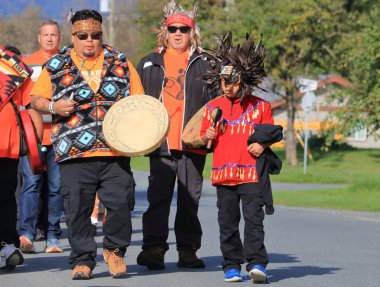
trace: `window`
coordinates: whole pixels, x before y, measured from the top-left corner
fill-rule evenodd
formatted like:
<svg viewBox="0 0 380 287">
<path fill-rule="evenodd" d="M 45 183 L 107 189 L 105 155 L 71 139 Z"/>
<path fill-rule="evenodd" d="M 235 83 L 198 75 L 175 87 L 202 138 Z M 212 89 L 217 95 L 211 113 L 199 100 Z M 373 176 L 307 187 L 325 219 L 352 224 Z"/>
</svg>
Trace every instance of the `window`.
<svg viewBox="0 0 380 287">
<path fill-rule="evenodd" d="M 366 127 L 362 124 L 357 127 L 358 128 L 352 129 L 351 128 L 350 135 L 346 138 L 350 140 L 361 141 L 365 141 L 367 138 L 367 131 Z"/>
</svg>

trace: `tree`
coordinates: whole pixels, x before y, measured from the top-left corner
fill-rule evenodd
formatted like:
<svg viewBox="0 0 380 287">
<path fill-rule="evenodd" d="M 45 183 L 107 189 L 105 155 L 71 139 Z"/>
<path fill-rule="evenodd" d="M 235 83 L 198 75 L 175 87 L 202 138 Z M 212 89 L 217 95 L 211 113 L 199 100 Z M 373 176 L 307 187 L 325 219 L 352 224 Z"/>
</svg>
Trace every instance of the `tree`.
<svg viewBox="0 0 380 287">
<path fill-rule="evenodd" d="M 354 88 L 340 93 L 334 94 L 332 99 L 337 100 L 343 104 L 345 108 L 338 111 L 333 115 L 339 120 L 334 127 L 333 134 L 349 135 L 351 131 L 364 126 L 369 133 L 379 137 L 380 121 L 380 13 L 379 1 L 363 1 L 348 1 L 345 7 L 347 13 L 345 22 L 349 31 L 342 39 L 341 43 L 336 47 L 337 53 L 337 61 L 336 65 L 339 72 L 354 84 Z"/>
<path fill-rule="evenodd" d="M 136 7 L 131 2 L 130 4 L 119 1 L 117 4 L 115 14 L 114 12 L 115 19 L 113 22 L 114 37 L 114 41 L 113 46 L 117 49 L 123 51 L 129 59 L 134 60 L 136 63 L 140 58 L 140 44 L 142 33 L 139 33 L 139 27 L 135 20 L 137 20 L 136 13 Z M 110 21 L 109 17 L 104 17 L 103 19 L 104 39 L 106 44 L 110 37 L 109 33 L 109 29 Z"/>
<path fill-rule="evenodd" d="M 39 27 L 41 20 L 41 11 L 39 7 L 32 4 L 23 12 L 19 15 L 14 16 L 11 18 L 2 19 L 1 22 L 0 42 L 4 45 L 8 44 L 16 47 L 23 53 L 31 53 L 40 48 L 37 41 L 37 36 L 39 31 Z"/>
<path fill-rule="evenodd" d="M 296 112 L 296 106 L 299 101 L 297 96 L 298 90 L 296 84 L 297 77 L 304 75 L 315 78 L 320 74 L 332 72 L 331 65 L 334 61 L 334 48 L 341 40 L 342 36 L 340 32 L 344 28 L 344 23 L 340 22 L 346 12 L 343 6 L 343 2 L 330 0 L 309 0 L 297 1 L 285 0 L 280 2 L 275 0 L 257 1 L 242 0 L 237 3 L 237 11 L 254 11 L 254 14 L 241 16 L 236 24 L 241 27 L 252 27 L 254 34 L 262 34 L 267 53 L 267 68 L 268 74 L 276 84 L 278 93 L 282 95 L 286 102 L 287 110 L 286 153 L 286 163 L 292 166 L 298 165 L 296 153 L 296 137 L 294 127 Z"/>
<path fill-rule="evenodd" d="M 371 126 L 372 130 L 379 130 L 379 100 L 379 71 L 380 33 L 378 0 L 298 0 L 279 0 L 200 0 L 199 4 L 200 8 L 199 12 L 198 23 L 202 29 L 203 43 L 204 47 L 214 47 L 214 35 L 222 35 L 224 31 L 228 30 L 232 31 L 235 39 L 241 42 L 249 30 L 256 40 L 260 40 L 260 34 L 265 45 L 267 54 L 266 67 L 267 73 L 273 82 L 275 91 L 285 99 L 287 108 L 286 159 L 287 164 L 294 166 L 298 164 L 296 150 L 296 137 L 294 127 L 294 123 L 296 115 L 296 107 L 299 102 L 296 80 L 298 76 L 305 76 L 317 79 L 318 75 L 337 73 L 347 78 L 357 86 L 353 92 L 344 91 L 349 94 L 343 99 L 350 106 L 350 114 L 344 111 L 337 114 L 340 121 L 341 134 L 348 134 L 349 128 L 343 122 L 349 115 L 356 123 L 363 122 Z M 157 27 L 162 17 L 162 13 L 158 13 L 169 0 L 163 0 L 151 1 L 141 0 L 139 7 L 141 16 L 139 22 L 145 34 L 143 50 L 155 48 L 153 36 L 147 33 L 147 27 Z M 189 0 L 177 1 L 186 8 L 190 9 L 194 2 Z"/>
<path fill-rule="evenodd" d="M 159 24 L 162 18 L 163 14 L 162 10 L 164 6 L 169 1 L 163 0 L 158 0 L 154 1 L 148 0 L 140 0 L 137 4 L 137 11 L 139 16 L 137 21 L 139 25 L 139 30 L 141 34 L 140 51 L 140 58 L 141 58 L 156 48 L 156 37 L 152 30 L 155 28 L 159 28 Z"/>
</svg>

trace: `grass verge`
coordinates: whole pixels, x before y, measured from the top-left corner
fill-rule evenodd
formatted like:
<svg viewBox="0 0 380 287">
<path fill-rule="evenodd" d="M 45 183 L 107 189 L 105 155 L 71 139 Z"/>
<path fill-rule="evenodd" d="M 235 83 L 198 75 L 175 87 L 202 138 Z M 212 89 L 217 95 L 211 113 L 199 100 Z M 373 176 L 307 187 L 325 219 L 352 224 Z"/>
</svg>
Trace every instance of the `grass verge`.
<svg viewBox="0 0 380 287">
<path fill-rule="evenodd" d="M 346 188 L 299 191 L 274 191 L 274 199 L 276 205 L 282 205 L 304 207 L 347 210 L 367 211 L 380 212 L 380 150 L 370 149 L 366 149 L 338 148 L 326 153 L 319 150 L 313 151 L 313 161 L 309 161 L 306 174 L 303 173 L 302 151 L 298 152 L 300 164 L 296 167 L 288 167 L 285 162 L 280 175 L 271 176 L 271 181 L 276 182 L 311 183 L 343 183 L 351 185 Z M 132 159 L 132 168 L 147 171 L 149 170 L 149 163 L 148 158 L 141 157 Z M 212 163 L 212 155 L 209 155 L 206 161 L 204 176 L 209 180 Z M 284 150 L 274 150 L 283 160 L 285 157 Z"/>
</svg>

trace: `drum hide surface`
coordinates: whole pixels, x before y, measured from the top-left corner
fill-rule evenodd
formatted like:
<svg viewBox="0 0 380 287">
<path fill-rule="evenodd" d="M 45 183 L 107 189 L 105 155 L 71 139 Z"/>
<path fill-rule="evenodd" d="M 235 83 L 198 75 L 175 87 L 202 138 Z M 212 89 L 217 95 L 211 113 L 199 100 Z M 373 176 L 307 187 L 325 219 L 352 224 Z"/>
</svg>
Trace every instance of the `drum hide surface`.
<svg viewBox="0 0 380 287">
<path fill-rule="evenodd" d="M 158 148 L 165 139 L 169 130 L 169 119 L 168 114 L 163 104 L 153 97 L 146 95 L 134 95 L 125 98 L 117 102 L 106 114 L 103 124 L 103 132 L 106 140 L 110 148 L 126 156 L 140 156 L 148 154 Z"/>
</svg>

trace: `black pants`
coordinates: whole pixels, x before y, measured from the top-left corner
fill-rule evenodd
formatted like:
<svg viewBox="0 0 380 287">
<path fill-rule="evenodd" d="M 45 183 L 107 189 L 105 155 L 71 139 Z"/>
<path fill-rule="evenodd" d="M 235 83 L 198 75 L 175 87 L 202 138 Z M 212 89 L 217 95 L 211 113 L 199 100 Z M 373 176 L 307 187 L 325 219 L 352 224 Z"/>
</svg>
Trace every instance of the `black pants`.
<svg viewBox="0 0 380 287">
<path fill-rule="evenodd" d="M 8 244 L 13 244 L 17 247 L 21 246 L 20 245 L 19 238 L 17 231 L 17 207 L 15 195 L 17 186 L 18 177 L 18 159 L 0 158 L 0 242 L 4 242 Z M 3 247 L 0 243 L 0 249 Z"/>
<path fill-rule="evenodd" d="M 92 231 L 90 218 L 94 205 L 96 193 L 97 191 L 101 201 L 107 210 L 107 218 L 103 228 L 104 235 L 103 244 L 103 248 L 111 250 L 119 249 L 119 255 L 123 256 L 126 251 L 126 247 L 130 245 L 132 228 L 130 211 L 134 209 L 134 192 L 135 184 L 132 173 L 130 169 L 130 158 L 124 157 L 94 157 L 92 158 L 86 158 L 70 160 L 59 164 L 62 184 L 61 189 L 61 193 L 64 198 L 64 206 L 68 231 L 68 237 L 71 248 L 71 252 L 69 261 L 73 269 L 75 265 L 86 265 L 92 269 L 95 267 L 95 261 L 97 248 Z"/>
<path fill-rule="evenodd" d="M 149 185 L 147 194 L 149 206 L 143 217 L 143 249 L 150 245 L 161 245 L 168 251 L 167 239 L 169 230 L 168 225 L 170 211 L 170 207 L 173 195 L 176 177 L 178 186 L 177 195 L 177 209 L 174 226 L 177 245 L 177 249 L 190 248 L 199 249 L 201 245 L 202 229 L 197 215 L 203 180 L 202 174 L 205 162 L 205 155 L 201 155 L 187 152 L 177 151 L 173 151 L 171 157 L 152 157 L 150 160 L 150 168 Z"/>
<path fill-rule="evenodd" d="M 222 267 L 224 271 L 231 269 L 236 269 L 241 270 L 241 264 L 247 261 L 246 271 L 250 271 L 253 265 L 258 264 L 265 266 L 268 264 L 268 257 L 266 249 L 264 245 L 264 228 L 263 223 L 264 217 L 263 204 L 263 199 L 258 187 L 258 183 L 249 183 L 233 186 L 217 186 L 217 195 L 218 219 L 220 231 L 220 245 L 223 258 Z M 242 243 L 239 231 L 239 224 L 241 216 L 240 211 L 240 201 L 241 199 L 243 217 L 245 222 L 244 231 L 244 246 Z"/>
</svg>

